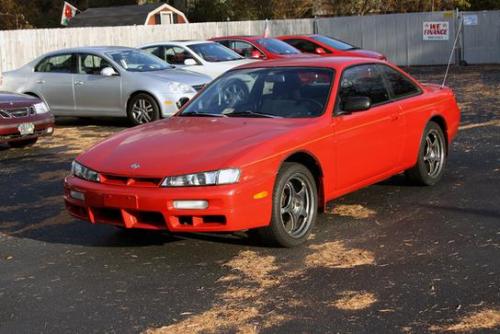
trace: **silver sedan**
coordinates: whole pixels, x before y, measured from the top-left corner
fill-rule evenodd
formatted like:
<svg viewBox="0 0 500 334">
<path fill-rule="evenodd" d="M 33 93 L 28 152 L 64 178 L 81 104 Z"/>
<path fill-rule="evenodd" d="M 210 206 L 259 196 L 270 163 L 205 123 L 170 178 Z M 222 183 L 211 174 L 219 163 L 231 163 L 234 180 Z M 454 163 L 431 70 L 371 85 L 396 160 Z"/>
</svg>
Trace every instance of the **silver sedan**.
<svg viewBox="0 0 500 334">
<path fill-rule="evenodd" d="M 121 47 L 87 47 L 61 50 L 46 54 L 16 70 L 3 73 L 3 89 L 36 96 L 44 100 L 56 116 L 127 116 L 133 124 L 146 123 L 175 113 L 181 105 L 194 96 L 211 78 L 205 75 L 175 68 L 163 61 L 138 49 Z"/>
</svg>

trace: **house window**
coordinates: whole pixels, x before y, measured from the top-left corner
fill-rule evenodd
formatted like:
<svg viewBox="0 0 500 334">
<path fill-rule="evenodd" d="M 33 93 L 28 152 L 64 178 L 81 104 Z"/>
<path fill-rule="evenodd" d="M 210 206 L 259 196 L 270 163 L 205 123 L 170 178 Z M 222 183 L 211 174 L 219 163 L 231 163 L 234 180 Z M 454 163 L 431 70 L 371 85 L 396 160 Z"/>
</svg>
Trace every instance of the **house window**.
<svg viewBox="0 0 500 334">
<path fill-rule="evenodd" d="M 171 12 L 161 12 L 160 15 L 160 24 L 172 24 L 173 22 L 173 13 Z"/>
</svg>

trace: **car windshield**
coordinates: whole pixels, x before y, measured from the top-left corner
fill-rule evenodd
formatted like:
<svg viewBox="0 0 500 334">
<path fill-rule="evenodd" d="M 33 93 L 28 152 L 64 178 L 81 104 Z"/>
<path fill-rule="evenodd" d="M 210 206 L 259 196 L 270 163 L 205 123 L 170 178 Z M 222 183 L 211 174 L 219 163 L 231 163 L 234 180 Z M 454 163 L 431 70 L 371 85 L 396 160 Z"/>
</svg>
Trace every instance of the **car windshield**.
<svg viewBox="0 0 500 334">
<path fill-rule="evenodd" d="M 172 67 L 172 66 L 158 58 L 147 53 L 143 51 L 135 50 L 120 50 L 122 51 L 110 52 L 106 54 L 113 59 L 117 63 L 127 71 L 136 72 L 148 72 L 153 71 L 164 70 Z"/>
<path fill-rule="evenodd" d="M 311 36 L 313 39 L 325 44 L 335 49 L 340 50 L 349 50 L 356 49 L 358 48 L 354 46 L 342 41 L 325 36 L 317 35 L 313 36 Z"/>
<path fill-rule="evenodd" d="M 276 68 L 257 68 L 236 70 L 230 71 L 216 80 L 211 84 L 181 112 L 179 116 L 220 117 L 259 117 L 282 118 L 304 118 L 321 116 L 327 103 L 334 75 L 333 69 L 304 67 L 278 67 Z"/>
<path fill-rule="evenodd" d="M 273 53 L 282 55 L 293 54 L 300 54 L 301 52 L 297 49 L 286 43 L 282 41 L 277 39 L 267 38 L 262 38 L 257 41 L 257 42 L 270 52 Z"/>
<path fill-rule="evenodd" d="M 196 54 L 203 58 L 205 61 L 212 62 L 220 62 L 238 60 L 243 58 L 238 54 L 230 49 L 227 48 L 218 43 L 212 42 L 213 43 L 208 43 L 192 44 L 188 47 L 193 50 Z"/>
</svg>

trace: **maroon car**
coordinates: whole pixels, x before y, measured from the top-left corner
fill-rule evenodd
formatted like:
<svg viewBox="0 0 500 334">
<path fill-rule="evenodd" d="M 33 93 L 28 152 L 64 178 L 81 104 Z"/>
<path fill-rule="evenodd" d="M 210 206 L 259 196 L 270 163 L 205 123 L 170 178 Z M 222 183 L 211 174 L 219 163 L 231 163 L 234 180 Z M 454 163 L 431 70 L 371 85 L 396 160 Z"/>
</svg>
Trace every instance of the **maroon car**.
<svg viewBox="0 0 500 334">
<path fill-rule="evenodd" d="M 33 145 L 37 140 L 39 136 L 52 135 L 54 129 L 54 117 L 51 113 L 47 105 L 41 100 L 31 96 L 4 92 L 0 92 L 0 144 L 6 143 L 12 147 L 23 147 Z"/>
</svg>

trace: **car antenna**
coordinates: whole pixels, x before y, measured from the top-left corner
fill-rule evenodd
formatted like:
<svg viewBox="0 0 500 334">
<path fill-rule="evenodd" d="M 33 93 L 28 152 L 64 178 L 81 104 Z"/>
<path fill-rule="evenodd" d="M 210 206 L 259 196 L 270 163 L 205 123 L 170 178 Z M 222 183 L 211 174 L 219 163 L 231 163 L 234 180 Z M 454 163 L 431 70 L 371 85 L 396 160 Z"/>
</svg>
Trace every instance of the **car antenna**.
<svg viewBox="0 0 500 334">
<path fill-rule="evenodd" d="M 451 63 L 452 58 L 455 50 L 458 39 L 459 38 L 463 22 L 463 17 L 461 17 L 454 42 L 453 45 L 447 65 L 446 71 L 445 74 L 443 81 L 441 85 L 441 88 L 444 88 L 448 74 Z"/>
</svg>

